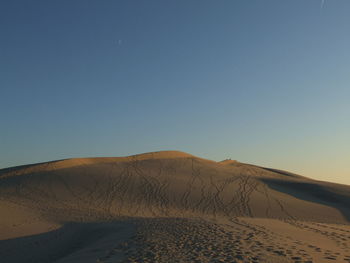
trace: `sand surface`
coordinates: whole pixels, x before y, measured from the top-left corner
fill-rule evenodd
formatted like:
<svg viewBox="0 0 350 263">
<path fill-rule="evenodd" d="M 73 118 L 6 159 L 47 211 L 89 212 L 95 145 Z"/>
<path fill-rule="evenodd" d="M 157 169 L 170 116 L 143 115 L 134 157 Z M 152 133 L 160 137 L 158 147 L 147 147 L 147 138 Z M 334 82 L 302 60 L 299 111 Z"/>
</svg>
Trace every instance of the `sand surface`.
<svg viewBox="0 0 350 263">
<path fill-rule="evenodd" d="M 246 164 L 231 160 L 216 162 L 196 157 L 186 153 L 170 151 L 143 154 L 127 157 L 70 159 L 9 168 L 0 170 L 0 262 L 85 262 L 272 262 L 321 262 L 350 262 L 350 186 L 317 181 L 288 172 Z"/>
</svg>

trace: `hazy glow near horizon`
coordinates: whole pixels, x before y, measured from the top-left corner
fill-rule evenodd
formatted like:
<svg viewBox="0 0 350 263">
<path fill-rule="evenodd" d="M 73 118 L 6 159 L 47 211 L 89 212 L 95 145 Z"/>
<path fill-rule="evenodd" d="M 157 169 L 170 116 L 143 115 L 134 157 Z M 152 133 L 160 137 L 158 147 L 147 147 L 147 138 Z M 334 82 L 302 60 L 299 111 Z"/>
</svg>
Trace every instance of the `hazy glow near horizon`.
<svg viewBox="0 0 350 263">
<path fill-rule="evenodd" d="M 350 4 L 348 0 L 322 2 L 318 1 L 291 0 L 287 1 L 259 0 L 213 1 L 209 0 L 149 1 L 31 1 L 5 0 L 0 3 L 0 122 L 0 168 L 35 162 L 73 157 L 96 156 L 119 156 L 151 151 L 174 149 L 215 160 L 230 158 L 245 162 L 287 170 L 318 179 L 350 184 Z"/>
</svg>

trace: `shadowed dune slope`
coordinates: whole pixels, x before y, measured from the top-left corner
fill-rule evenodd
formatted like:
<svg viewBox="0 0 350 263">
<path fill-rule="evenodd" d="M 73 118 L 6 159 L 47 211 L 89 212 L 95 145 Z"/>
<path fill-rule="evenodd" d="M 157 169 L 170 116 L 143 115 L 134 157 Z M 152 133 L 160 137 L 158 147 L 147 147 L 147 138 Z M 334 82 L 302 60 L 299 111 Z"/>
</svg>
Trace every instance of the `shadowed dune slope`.
<svg viewBox="0 0 350 263">
<path fill-rule="evenodd" d="M 216 162 L 196 157 L 189 154 L 175 151 L 148 153 L 126 157 L 106 158 L 76 158 L 4 169 L 0 170 L 0 201 L 24 206 L 43 216 L 64 222 L 70 221 L 79 222 L 109 219 L 119 217 L 185 217 L 190 216 L 212 218 L 254 217 L 261 218 L 293 219 L 335 223 L 347 222 L 350 217 L 350 187 L 346 186 L 317 181 L 277 170 L 231 161 Z"/>
</svg>

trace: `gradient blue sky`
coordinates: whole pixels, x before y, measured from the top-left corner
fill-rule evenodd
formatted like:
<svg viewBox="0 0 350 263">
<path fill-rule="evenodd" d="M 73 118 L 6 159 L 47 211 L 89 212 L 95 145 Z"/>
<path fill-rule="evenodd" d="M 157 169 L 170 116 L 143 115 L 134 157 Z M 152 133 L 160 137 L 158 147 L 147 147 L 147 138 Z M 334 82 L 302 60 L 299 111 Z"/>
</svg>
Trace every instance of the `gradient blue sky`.
<svg viewBox="0 0 350 263">
<path fill-rule="evenodd" d="M 0 6 L 0 167 L 72 157 L 105 156 L 120 156 L 152 151 L 175 149 L 214 160 L 231 159 L 288 170 L 314 178 L 350 184 L 350 0 L 326 0 L 324 6 L 317 0 L 197 0 L 155 1 L 117 0 L 91 1 L 85 0 L 35 1 L 1 0 Z"/>
</svg>

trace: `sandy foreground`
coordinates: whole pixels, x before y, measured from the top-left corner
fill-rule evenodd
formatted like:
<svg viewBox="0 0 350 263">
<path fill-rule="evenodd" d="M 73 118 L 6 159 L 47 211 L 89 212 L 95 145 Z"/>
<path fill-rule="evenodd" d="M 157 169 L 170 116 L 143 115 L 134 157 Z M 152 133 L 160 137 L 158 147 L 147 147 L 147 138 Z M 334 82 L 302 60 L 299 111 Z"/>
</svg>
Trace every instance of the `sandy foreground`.
<svg viewBox="0 0 350 263">
<path fill-rule="evenodd" d="M 0 262 L 61 262 L 210 262 L 305 262 L 350 262 L 350 186 L 317 181 L 287 172 L 232 161 L 216 162 L 200 158 L 181 152 L 156 152 L 127 157 L 71 159 L 9 168 L 0 170 Z"/>
</svg>

